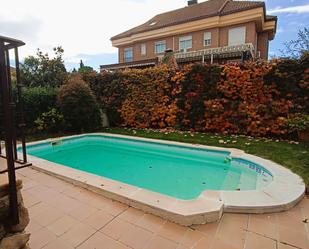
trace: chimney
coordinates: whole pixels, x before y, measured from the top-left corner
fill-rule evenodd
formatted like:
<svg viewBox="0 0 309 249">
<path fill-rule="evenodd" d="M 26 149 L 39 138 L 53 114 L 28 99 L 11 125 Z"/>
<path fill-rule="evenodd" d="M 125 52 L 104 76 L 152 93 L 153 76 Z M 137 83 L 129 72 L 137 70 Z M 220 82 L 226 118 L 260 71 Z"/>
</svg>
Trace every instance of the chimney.
<svg viewBox="0 0 309 249">
<path fill-rule="evenodd" d="M 198 0 L 189 0 L 188 2 L 188 6 L 190 6 L 194 5 L 198 3 Z"/>
</svg>

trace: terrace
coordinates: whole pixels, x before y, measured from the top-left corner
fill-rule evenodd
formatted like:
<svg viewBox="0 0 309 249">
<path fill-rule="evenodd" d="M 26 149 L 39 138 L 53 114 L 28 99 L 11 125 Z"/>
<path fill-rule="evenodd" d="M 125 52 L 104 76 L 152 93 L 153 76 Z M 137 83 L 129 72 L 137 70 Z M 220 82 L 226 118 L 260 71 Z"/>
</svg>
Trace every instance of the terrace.
<svg viewBox="0 0 309 249">
<path fill-rule="evenodd" d="M 78 248 L 83 249 L 98 248 L 119 249 L 152 249 L 187 249 L 191 248 L 200 249 L 261 249 L 293 249 L 298 248 L 305 249 L 309 248 L 309 227 L 307 221 L 309 210 L 309 199 L 305 198 L 302 202 L 288 212 L 269 214 L 224 214 L 220 221 L 204 225 L 195 225 L 188 228 L 165 220 L 104 197 L 30 168 L 18 170 L 17 177 L 23 180 L 23 188 L 22 192 L 26 206 L 29 210 L 31 220 L 26 231 L 31 232 L 30 245 L 31 249 L 69 249 Z M 1 164 L 4 159 L 0 159 Z"/>
</svg>

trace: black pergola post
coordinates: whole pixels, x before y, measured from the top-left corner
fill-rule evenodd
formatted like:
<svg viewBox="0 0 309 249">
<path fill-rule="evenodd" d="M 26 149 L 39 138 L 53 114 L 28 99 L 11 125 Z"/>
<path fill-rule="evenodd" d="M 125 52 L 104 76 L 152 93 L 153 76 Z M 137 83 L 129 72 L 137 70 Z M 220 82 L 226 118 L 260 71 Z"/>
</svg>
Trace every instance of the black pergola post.
<svg viewBox="0 0 309 249">
<path fill-rule="evenodd" d="M 3 115 L 4 121 L 3 119 L 4 129 L 6 154 L 7 164 L 9 183 L 9 192 L 10 210 L 10 214 L 11 220 L 13 224 L 19 224 L 18 209 L 16 182 L 15 169 L 13 147 L 13 129 L 12 124 L 13 120 L 12 116 L 10 99 L 9 92 L 10 92 L 9 87 L 8 77 L 9 77 L 7 68 L 6 59 L 6 54 L 5 43 L 2 41 L 0 41 L 0 78 L 2 98 L 3 110 Z"/>
<path fill-rule="evenodd" d="M 26 147 L 24 133 L 23 129 L 24 125 L 24 120 L 21 96 L 20 97 L 22 85 L 20 81 L 18 54 L 17 47 L 24 45 L 24 42 L 18 40 L 0 36 L 0 94 L 2 102 L 2 107 L 0 110 L 2 117 L 1 123 L 3 124 L 3 131 L 0 128 L 0 132 L 3 132 L 5 142 L 5 153 L 4 155 L 0 148 L 0 155 L 6 159 L 7 163 L 7 169 L 0 172 L 1 173 L 8 173 L 10 210 L 9 217 L 9 222 L 13 225 L 18 224 L 19 222 L 18 200 L 17 196 L 16 177 L 15 170 L 21 168 L 31 165 L 25 165 L 27 160 L 26 153 Z M 17 94 L 18 112 L 16 112 L 16 105 L 12 93 L 10 60 L 9 51 L 14 48 L 15 55 L 17 80 Z M 17 134 L 16 125 L 17 115 L 18 113 L 20 123 L 19 124 L 23 153 L 23 165 L 19 167 L 15 168 L 15 162 L 19 162 L 17 154 L 17 145 L 16 138 Z"/>
</svg>

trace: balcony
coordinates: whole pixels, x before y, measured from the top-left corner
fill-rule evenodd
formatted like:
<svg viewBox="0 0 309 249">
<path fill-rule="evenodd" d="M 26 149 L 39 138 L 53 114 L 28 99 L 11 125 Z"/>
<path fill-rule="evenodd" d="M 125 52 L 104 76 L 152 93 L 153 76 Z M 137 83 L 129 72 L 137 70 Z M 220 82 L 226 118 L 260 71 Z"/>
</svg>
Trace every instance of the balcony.
<svg viewBox="0 0 309 249">
<path fill-rule="evenodd" d="M 208 59 L 210 60 L 210 64 L 214 62 L 214 58 L 216 58 L 225 59 L 238 57 L 244 59 L 243 56 L 247 56 L 249 58 L 255 58 L 255 50 L 253 44 L 249 43 L 246 44 L 229 46 L 205 49 L 196 51 L 184 52 L 178 52 L 174 53 L 175 60 L 179 63 L 184 62 L 199 61 L 204 62 Z"/>
<path fill-rule="evenodd" d="M 184 52 L 175 52 L 174 56 L 177 62 L 177 63 L 181 64 L 193 62 L 201 62 L 206 63 L 222 62 L 235 59 L 243 61 L 251 58 L 255 58 L 255 50 L 253 44 L 248 43 L 246 44 L 238 45 L 221 47 L 205 49 L 196 51 Z M 100 66 L 101 72 L 106 71 L 111 71 L 128 68 L 142 68 L 154 66 L 161 63 L 164 55 L 162 55 L 157 57 L 149 59 L 144 60 L 113 64 Z"/>
</svg>

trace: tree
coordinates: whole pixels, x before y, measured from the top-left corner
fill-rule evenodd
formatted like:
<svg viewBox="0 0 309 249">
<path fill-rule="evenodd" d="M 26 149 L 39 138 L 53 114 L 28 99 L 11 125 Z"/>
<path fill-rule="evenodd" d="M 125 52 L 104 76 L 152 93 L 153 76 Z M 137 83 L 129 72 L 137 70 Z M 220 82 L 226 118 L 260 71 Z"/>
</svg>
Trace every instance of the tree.
<svg viewBox="0 0 309 249">
<path fill-rule="evenodd" d="M 79 73 L 87 73 L 92 72 L 94 71 L 92 67 L 88 66 L 85 66 L 82 60 L 80 62 L 80 66 L 78 70 Z"/>
<path fill-rule="evenodd" d="M 64 64 L 63 58 L 62 58 L 64 50 L 60 46 L 53 49 L 55 56 L 51 59 L 47 53 L 44 54 L 39 48 L 37 52 L 36 56 L 30 56 L 25 58 L 24 62 L 21 66 L 21 75 L 23 82 L 26 86 L 36 87 L 40 86 L 45 87 L 45 86 L 58 87 L 63 84 L 67 81 L 67 73 Z"/>
<path fill-rule="evenodd" d="M 296 40 L 292 40 L 288 42 L 284 43 L 285 48 L 282 50 L 281 51 L 283 57 L 298 58 L 299 58 L 306 53 L 308 53 L 309 51 L 309 28 L 306 28 L 306 26 L 303 30 L 299 30 L 298 33 L 297 39 Z"/>
<path fill-rule="evenodd" d="M 81 79 L 79 74 L 72 74 L 68 82 L 62 86 L 60 88 L 57 100 L 58 105 L 64 118 L 65 124 L 65 128 L 70 131 L 92 131 L 100 127 L 101 123 L 101 114 L 96 99 L 89 86 Z"/>
</svg>

